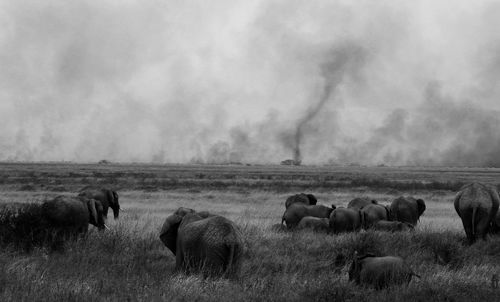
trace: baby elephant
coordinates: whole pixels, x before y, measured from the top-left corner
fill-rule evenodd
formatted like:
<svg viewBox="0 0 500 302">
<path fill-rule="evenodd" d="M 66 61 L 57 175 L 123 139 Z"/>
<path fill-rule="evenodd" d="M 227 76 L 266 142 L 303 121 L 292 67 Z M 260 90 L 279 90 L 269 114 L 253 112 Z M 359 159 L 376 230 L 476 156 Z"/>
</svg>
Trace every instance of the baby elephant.
<svg viewBox="0 0 500 302">
<path fill-rule="evenodd" d="M 403 222 L 396 221 L 392 221 L 380 220 L 371 226 L 371 229 L 382 231 L 393 232 L 403 231 L 414 230 L 414 226 L 412 224 Z"/>
<path fill-rule="evenodd" d="M 327 232 L 329 229 L 329 218 L 321 218 L 310 216 L 306 216 L 301 219 L 297 227 L 299 229 L 311 229 L 315 231 L 322 231 Z"/>
<path fill-rule="evenodd" d="M 371 286 L 378 290 L 394 285 L 408 284 L 411 280 L 412 276 L 420 277 L 411 270 L 411 269 L 402 258 L 394 256 L 377 257 L 371 254 L 360 256 L 355 253 L 353 261 L 349 270 L 349 281 L 355 281 L 356 284 L 361 284 Z"/>
</svg>

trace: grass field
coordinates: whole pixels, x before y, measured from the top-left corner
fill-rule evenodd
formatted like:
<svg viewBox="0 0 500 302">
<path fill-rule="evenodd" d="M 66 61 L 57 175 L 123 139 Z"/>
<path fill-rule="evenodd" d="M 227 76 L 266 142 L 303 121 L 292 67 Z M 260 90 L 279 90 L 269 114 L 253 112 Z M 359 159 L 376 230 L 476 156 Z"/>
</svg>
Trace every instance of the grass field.
<svg viewBox="0 0 500 302">
<path fill-rule="evenodd" d="M 500 290 L 489 287 L 491 275 L 500 273 L 500 237 L 492 237 L 486 242 L 480 241 L 472 246 L 465 245 L 465 235 L 452 204 L 455 189 L 463 183 L 474 180 L 499 185 L 500 169 L 387 167 L 335 167 L 231 166 L 32 164 L 0 164 L 0 202 L 39 202 L 60 194 L 73 194 L 87 184 L 100 184 L 118 189 L 121 207 L 125 210 L 117 221 L 107 220 L 111 230 L 100 233 L 92 228 L 88 238 L 68 243 L 64 253 L 49 253 L 43 248 L 26 254 L 11 247 L 3 248 L 0 254 L 0 301 L 279 301 L 500 301 Z M 209 211 L 231 218 L 241 227 L 249 248 L 244 260 L 241 274 L 237 280 L 205 279 L 198 275 L 174 274 L 175 257 L 158 239 L 158 231 L 165 218 L 180 206 Z M 304 191 L 314 193 L 321 204 L 346 205 L 353 197 L 370 196 L 384 204 L 401 195 L 412 195 L 425 200 L 427 208 L 415 232 L 391 234 L 373 231 L 336 235 L 308 231 L 284 232 L 272 226 L 280 222 L 287 195 Z M 397 255 L 403 257 L 422 278 L 414 280 L 409 285 L 378 291 L 349 283 L 347 273 L 354 250 L 374 252 L 381 255 Z M 345 261 L 335 261 L 339 255 L 345 256 Z"/>
</svg>

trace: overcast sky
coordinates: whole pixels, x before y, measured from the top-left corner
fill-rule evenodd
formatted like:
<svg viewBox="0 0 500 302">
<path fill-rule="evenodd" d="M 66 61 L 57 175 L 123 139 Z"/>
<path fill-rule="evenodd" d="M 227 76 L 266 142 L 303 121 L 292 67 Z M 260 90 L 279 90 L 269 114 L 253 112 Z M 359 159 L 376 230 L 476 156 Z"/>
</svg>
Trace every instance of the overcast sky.
<svg viewBox="0 0 500 302">
<path fill-rule="evenodd" d="M 171 163 L 206 162 L 278 163 L 299 151 L 303 164 L 346 163 L 404 165 L 461 165 L 500 166 L 500 3 L 496 1 L 290 1 L 249 0 L 185 1 L 17 1 L 0 0 L 0 160 L 35 161 L 69 161 L 90 162 L 98 160 Z"/>
</svg>

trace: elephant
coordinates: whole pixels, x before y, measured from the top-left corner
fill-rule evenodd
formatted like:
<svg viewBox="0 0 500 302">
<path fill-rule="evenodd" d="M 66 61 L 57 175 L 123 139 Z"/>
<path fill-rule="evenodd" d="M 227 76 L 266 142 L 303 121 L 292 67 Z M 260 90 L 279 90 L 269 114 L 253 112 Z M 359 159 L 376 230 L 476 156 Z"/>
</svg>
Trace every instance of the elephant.
<svg viewBox="0 0 500 302">
<path fill-rule="evenodd" d="M 347 232 L 352 231 L 359 231 L 364 224 L 363 221 L 363 217 L 360 210 L 356 208 L 350 208 L 338 207 L 333 210 L 329 218 L 329 225 L 331 230 L 335 233 Z"/>
<path fill-rule="evenodd" d="M 117 192 L 109 189 L 91 186 L 87 186 L 80 190 L 78 196 L 99 200 L 102 204 L 104 213 L 104 217 L 107 218 L 109 206 L 113 211 L 114 219 L 118 219 L 120 210 L 119 200 Z"/>
<path fill-rule="evenodd" d="M 392 202 L 390 206 L 391 216 L 392 214 L 392 220 L 397 221 L 410 223 L 415 227 L 420 217 L 424 212 L 426 207 L 424 200 L 420 199 L 416 199 L 412 197 L 405 197 L 401 196 L 394 200 Z"/>
<path fill-rule="evenodd" d="M 349 281 L 354 282 L 359 285 L 361 284 L 371 286 L 378 290 L 394 285 L 409 284 L 413 276 L 420 278 L 421 277 L 413 272 L 413 271 L 402 258 L 395 256 L 391 256 L 377 257 L 372 254 L 367 254 L 359 257 L 355 251 L 353 260 L 349 270 Z"/>
<path fill-rule="evenodd" d="M 304 217 L 309 216 L 321 218 L 328 218 L 333 210 L 335 206 L 329 207 L 322 205 L 307 205 L 300 203 L 296 203 L 289 206 L 285 211 L 282 217 L 282 221 L 281 223 L 285 222 L 288 229 L 295 228 L 299 224 L 300 220 Z"/>
<path fill-rule="evenodd" d="M 485 239 L 489 228 L 497 213 L 500 203 L 498 194 L 496 190 L 490 187 L 480 183 L 472 183 L 463 186 L 457 193 L 454 202 L 455 209 L 462 221 L 469 244 L 474 243 L 479 236 Z"/>
<path fill-rule="evenodd" d="M 81 197 L 58 196 L 53 199 L 45 202 L 41 205 L 41 210 L 42 222 L 41 226 L 47 233 L 47 237 L 53 250 L 60 250 L 65 240 L 75 238 L 81 234 L 87 234 L 89 223 L 95 226 L 100 230 L 104 230 L 106 227 L 104 220 L 103 208 L 100 201 Z"/>
<path fill-rule="evenodd" d="M 347 207 L 350 208 L 355 208 L 360 209 L 367 205 L 372 204 L 378 204 L 378 202 L 376 200 L 368 198 L 369 197 L 357 197 L 359 198 L 355 198 L 349 202 Z"/>
<path fill-rule="evenodd" d="M 177 211 L 167 217 L 160 231 L 160 239 L 166 247 L 172 251 L 176 258 L 176 271 L 184 271 L 188 273 L 197 271 L 201 271 L 204 276 L 217 276 L 234 277 L 238 274 L 240 269 L 245 246 L 241 232 L 235 223 L 221 216 L 214 215 L 204 218 L 195 211 Z"/>
<path fill-rule="evenodd" d="M 315 231 L 325 231 L 325 232 L 329 230 L 329 218 L 321 218 L 310 216 L 306 216 L 302 218 L 297 226 L 298 229 L 311 229 Z"/>
<path fill-rule="evenodd" d="M 395 232 L 399 231 L 403 231 L 414 230 L 414 226 L 412 224 L 404 222 L 395 221 L 379 220 L 371 226 L 371 229 L 381 231 Z"/>
<path fill-rule="evenodd" d="M 297 194 L 290 196 L 286 199 L 285 206 L 287 208 L 291 205 L 296 203 L 300 203 L 308 205 L 316 205 L 317 201 L 316 197 L 312 194 L 299 193 L 301 194 Z"/>
<path fill-rule="evenodd" d="M 380 220 L 391 220 L 390 209 L 386 206 L 381 205 L 379 204 L 369 204 L 360 209 L 360 210 L 363 217 L 363 223 L 364 221 L 363 227 L 366 229 L 370 227 L 375 223 Z"/>
</svg>

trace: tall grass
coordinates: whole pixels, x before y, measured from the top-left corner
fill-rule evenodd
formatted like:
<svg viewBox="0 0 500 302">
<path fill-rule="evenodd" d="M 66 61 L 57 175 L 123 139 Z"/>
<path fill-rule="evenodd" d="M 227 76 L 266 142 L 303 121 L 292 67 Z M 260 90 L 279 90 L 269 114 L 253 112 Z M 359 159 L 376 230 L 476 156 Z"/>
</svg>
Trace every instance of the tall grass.
<svg viewBox="0 0 500 302">
<path fill-rule="evenodd" d="M 242 270 L 238 279 L 206 279 L 196 274 L 187 275 L 173 272 L 175 258 L 159 241 L 156 227 L 161 221 L 149 215 L 144 215 L 135 221 L 129 221 L 126 217 L 107 232 L 91 231 L 87 237 L 67 242 L 64 253 L 50 253 L 45 249 L 36 249 L 30 253 L 17 252 L 13 247 L 5 249 L 0 253 L 0 301 L 84 301 L 104 300 L 163 301 L 243 301 L 269 300 L 276 301 L 392 301 L 396 300 L 413 301 L 467 301 L 472 298 L 484 301 L 494 301 L 500 293 L 489 287 L 489 277 L 499 269 L 500 257 L 500 238 L 491 238 L 486 242 L 481 241 L 472 246 L 463 245 L 463 236 L 460 232 L 419 230 L 406 233 L 386 233 L 373 231 L 335 235 L 308 231 L 286 232 L 273 229 L 271 225 L 254 225 L 251 217 L 241 217 L 238 221 L 250 251 L 244 257 Z M 374 253 L 378 255 L 397 255 L 403 257 L 423 279 L 414 281 L 408 286 L 400 286 L 378 292 L 370 288 L 359 287 L 347 281 L 347 272 L 354 251 Z"/>
</svg>

